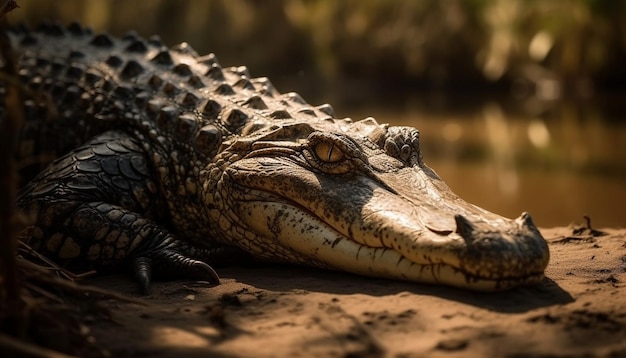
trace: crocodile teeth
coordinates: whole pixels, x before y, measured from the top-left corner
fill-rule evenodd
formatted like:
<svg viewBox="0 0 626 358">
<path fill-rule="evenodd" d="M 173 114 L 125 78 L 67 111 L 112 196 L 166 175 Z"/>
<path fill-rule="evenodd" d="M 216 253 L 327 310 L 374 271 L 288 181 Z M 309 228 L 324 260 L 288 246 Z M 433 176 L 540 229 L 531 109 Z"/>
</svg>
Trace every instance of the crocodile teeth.
<svg viewBox="0 0 626 358">
<path fill-rule="evenodd" d="M 461 236 L 466 242 L 471 243 L 473 240 L 473 235 L 474 227 L 468 219 L 461 215 L 457 214 L 454 217 L 456 224 L 456 228 L 455 232 Z"/>
</svg>

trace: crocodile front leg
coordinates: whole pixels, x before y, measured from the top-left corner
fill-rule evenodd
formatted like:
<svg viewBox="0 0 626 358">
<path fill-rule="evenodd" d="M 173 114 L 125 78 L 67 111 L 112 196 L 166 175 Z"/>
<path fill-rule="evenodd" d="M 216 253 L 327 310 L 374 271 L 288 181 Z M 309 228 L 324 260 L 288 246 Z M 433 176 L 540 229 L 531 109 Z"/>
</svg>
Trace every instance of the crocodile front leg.
<svg viewBox="0 0 626 358">
<path fill-rule="evenodd" d="M 88 269 L 109 270 L 127 264 L 134 272 L 143 293 L 147 293 L 152 274 L 159 278 L 170 278 L 180 276 L 199 278 L 215 284 L 220 283 L 217 274 L 206 262 L 220 259 L 230 249 L 221 247 L 202 249 L 196 248 L 178 239 L 160 223 L 167 222 L 168 216 L 163 201 L 158 194 L 158 186 L 152 178 L 145 152 L 136 141 L 122 132 L 107 132 L 93 139 L 85 145 L 58 159 L 26 187 L 19 200 L 19 207 L 36 219 L 35 223 L 22 235 L 34 249 L 70 269 Z"/>
</svg>

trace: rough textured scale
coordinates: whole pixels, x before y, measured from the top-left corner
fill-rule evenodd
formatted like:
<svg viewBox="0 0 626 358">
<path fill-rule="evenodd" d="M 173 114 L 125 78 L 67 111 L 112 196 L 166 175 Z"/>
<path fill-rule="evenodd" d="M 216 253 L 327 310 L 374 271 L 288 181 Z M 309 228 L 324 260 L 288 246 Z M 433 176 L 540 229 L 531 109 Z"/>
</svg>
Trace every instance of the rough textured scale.
<svg viewBox="0 0 626 358">
<path fill-rule="evenodd" d="M 44 25 L 33 31 L 16 27 L 9 34 L 19 59 L 19 77 L 34 96 L 25 95 L 24 106 L 27 121 L 21 136 L 18 154 L 26 184 L 21 194 L 18 206 L 36 220 L 22 235 L 32 247 L 67 267 L 78 269 L 94 268 L 104 270 L 126 266 L 136 274 L 143 291 L 147 291 L 151 277 L 195 277 L 219 282 L 211 266 L 245 257 L 337 269 L 366 275 L 445 284 L 481 290 L 501 289 L 540 282 L 549 259 L 548 247 L 527 213 L 512 221 L 462 201 L 423 162 L 416 128 L 382 125 L 370 118 L 359 121 L 335 119 L 330 105 L 311 106 L 296 93 L 280 94 L 266 78 L 252 78 L 245 67 L 222 68 L 214 55 L 200 56 L 186 43 L 167 49 L 156 36 L 146 40 L 132 33 L 118 39 L 77 26 Z"/>
</svg>

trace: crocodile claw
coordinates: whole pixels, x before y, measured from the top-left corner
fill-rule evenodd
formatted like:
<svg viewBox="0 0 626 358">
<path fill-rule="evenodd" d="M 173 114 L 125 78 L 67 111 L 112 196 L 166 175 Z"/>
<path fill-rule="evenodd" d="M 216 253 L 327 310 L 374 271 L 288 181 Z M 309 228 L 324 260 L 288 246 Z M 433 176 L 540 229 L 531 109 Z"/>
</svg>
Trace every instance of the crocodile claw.
<svg viewBox="0 0 626 358">
<path fill-rule="evenodd" d="M 148 257 L 138 257 L 133 260 L 133 271 L 141 292 L 145 295 L 149 294 L 153 271 L 156 277 L 160 279 L 188 278 L 190 277 L 208 282 L 212 285 L 218 285 L 220 281 L 219 275 L 208 263 L 190 257 L 202 257 L 203 260 L 210 261 L 224 253 L 221 249 L 205 250 L 192 249 L 183 243 L 176 251 L 171 249 L 165 249 L 154 252 Z M 179 250 L 185 252 L 185 254 L 179 252 Z"/>
<path fill-rule="evenodd" d="M 145 295 L 149 294 L 149 289 L 152 273 L 152 260 L 148 258 L 144 257 L 137 257 L 133 262 L 133 272 L 138 284 L 142 294 Z"/>
</svg>

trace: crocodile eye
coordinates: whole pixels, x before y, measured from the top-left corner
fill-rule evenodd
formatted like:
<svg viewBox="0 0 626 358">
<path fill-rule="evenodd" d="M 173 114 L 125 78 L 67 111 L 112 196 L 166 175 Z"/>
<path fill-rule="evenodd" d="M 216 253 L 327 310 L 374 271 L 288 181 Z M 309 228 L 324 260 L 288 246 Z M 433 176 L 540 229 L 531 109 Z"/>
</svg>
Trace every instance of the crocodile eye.
<svg viewBox="0 0 626 358">
<path fill-rule="evenodd" d="M 360 149 L 357 143 L 345 135 L 326 132 L 316 132 L 311 133 L 307 139 L 308 144 L 304 146 L 303 154 L 308 164 L 312 167 L 322 172 L 329 174 L 345 174 L 354 171 L 356 165 L 362 161 L 360 157 Z"/>
<path fill-rule="evenodd" d="M 337 163 L 345 158 L 344 153 L 334 145 L 332 143 L 324 142 L 320 142 L 315 145 L 313 149 L 315 154 L 319 160 L 323 162 L 330 163 Z"/>
</svg>

